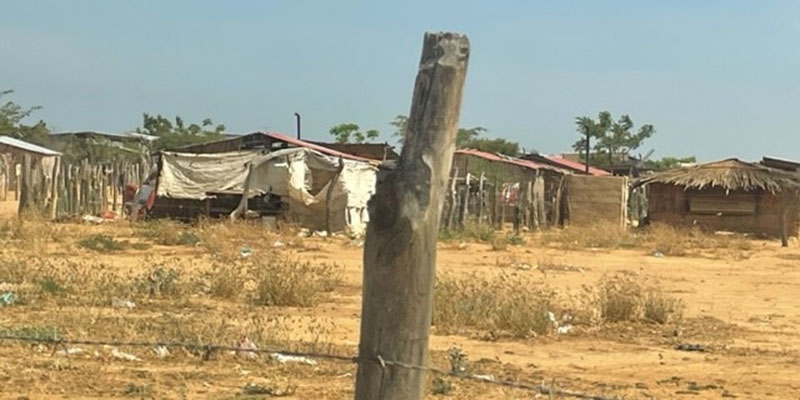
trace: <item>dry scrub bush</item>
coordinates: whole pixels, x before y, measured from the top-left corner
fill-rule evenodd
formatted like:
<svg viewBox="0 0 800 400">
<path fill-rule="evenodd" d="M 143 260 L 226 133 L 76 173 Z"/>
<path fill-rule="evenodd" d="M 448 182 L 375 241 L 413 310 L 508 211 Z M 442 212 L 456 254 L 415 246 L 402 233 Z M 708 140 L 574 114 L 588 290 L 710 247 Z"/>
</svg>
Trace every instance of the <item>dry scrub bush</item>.
<svg viewBox="0 0 800 400">
<path fill-rule="evenodd" d="M 675 319 L 681 319 L 684 306 L 682 301 L 664 293 L 661 289 L 654 288 L 644 289 L 639 281 L 624 275 L 617 275 L 612 277 L 602 279 L 598 285 L 598 295 L 597 300 L 601 318 L 606 322 L 630 322 L 643 320 L 649 322 L 663 324 Z"/>
<path fill-rule="evenodd" d="M 91 250 L 103 253 L 109 253 L 122 251 L 130 247 L 130 243 L 127 241 L 119 241 L 109 235 L 103 234 L 95 234 L 78 241 L 78 244 L 82 247 Z"/>
<path fill-rule="evenodd" d="M 23 215 L 11 220 L 8 220 L 0 224 L 0 240 L 8 242 L 15 248 L 40 254 L 46 252 L 48 243 L 65 241 L 71 237 L 72 230 L 66 228 L 50 222 L 46 220 L 39 215 L 34 213 L 24 213 Z"/>
<path fill-rule="evenodd" d="M 468 220 L 464 222 L 463 226 L 451 229 L 442 228 L 439 233 L 439 240 L 446 240 L 477 241 L 486 242 L 491 240 L 495 236 L 495 232 L 493 226 L 487 223 L 479 224 L 473 220 Z"/>
<path fill-rule="evenodd" d="M 200 242 L 200 239 L 190 226 L 175 221 L 167 220 L 156 220 L 143 223 L 143 228 L 140 233 L 157 244 L 165 246 L 193 246 Z"/>
<path fill-rule="evenodd" d="M 742 235 L 737 234 L 725 235 L 712 234 L 704 231 L 698 227 L 686 228 L 677 227 L 666 224 L 653 224 L 646 229 L 647 242 L 653 250 L 669 256 L 683 256 L 696 254 L 705 250 L 715 254 L 737 259 L 746 258 L 745 252 L 752 250 L 752 242 Z"/>
<path fill-rule="evenodd" d="M 599 305 L 601 317 L 607 322 L 615 322 L 632 321 L 637 320 L 641 312 L 642 304 L 642 289 L 639 283 L 623 276 L 615 276 L 601 281 L 599 285 Z"/>
<path fill-rule="evenodd" d="M 433 311 L 433 324 L 440 333 L 456 333 L 465 328 L 470 328 L 501 331 L 507 332 L 516 337 L 527 337 L 533 334 L 545 334 L 553 328 L 546 312 L 551 311 L 554 293 L 540 287 L 528 279 L 506 275 L 495 278 L 486 278 L 475 275 L 465 279 L 460 279 L 444 276 L 438 278 L 435 285 L 435 297 Z"/>
<path fill-rule="evenodd" d="M 264 256 L 252 257 L 248 258 L 250 275 L 255 282 L 255 292 L 253 296 L 253 302 L 258 305 L 279 306 L 311 307 L 317 305 L 325 293 L 331 292 L 340 281 L 342 270 L 339 266 L 328 264 L 314 264 L 286 257 L 276 254 L 271 254 Z"/>
</svg>

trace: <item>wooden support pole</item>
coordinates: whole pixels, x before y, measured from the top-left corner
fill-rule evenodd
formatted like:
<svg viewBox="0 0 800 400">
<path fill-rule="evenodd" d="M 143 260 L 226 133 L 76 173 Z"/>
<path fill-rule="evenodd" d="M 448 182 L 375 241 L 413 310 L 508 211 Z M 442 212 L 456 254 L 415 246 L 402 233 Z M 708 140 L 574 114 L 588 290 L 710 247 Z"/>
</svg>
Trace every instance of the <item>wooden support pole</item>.
<svg viewBox="0 0 800 400">
<path fill-rule="evenodd" d="M 456 166 L 453 170 L 453 174 L 451 179 L 450 194 L 450 206 L 448 212 L 448 216 L 447 227 L 448 231 L 453 229 L 458 202 L 457 191 L 458 169 Z"/>
<path fill-rule="evenodd" d="M 30 206 L 32 186 L 31 161 L 31 156 L 26 153 L 23 157 L 22 167 L 19 175 L 17 177 L 18 197 L 18 213 L 21 217 L 26 209 Z"/>
<path fill-rule="evenodd" d="M 382 173 L 378 180 L 375 194 L 368 204 L 370 219 L 365 240 L 362 308 L 358 367 L 355 400 L 417 400 L 422 398 L 425 380 L 425 370 L 397 366 L 394 362 L 424 366 L 427 361 L 436 255 L 436 244 L 444 194 L 453 157 L 463 85 L 465 79 L 469 49 L 468 39 L 464 36 L 450 33 L 425 34 L 419 71 L 417 76 L 407 131 L 399 165 L 396 169 Z"/>
<path fill-rule="evenodd" d="M 484 194 L 484 190 L 485 174 L 482 170 L 479 180 L 477 202 L 478 200 L 477 217 L 477 222 L 479 226 L 482 224 L 483 213 L 485 197 Z"/>
<path fill-rule="evenodd" d="M 338 167 L 335 173 L 329 182 L 326 196 L 325 215 L 327 236 L 331 237 L 333 233 L 331 228 L 332 224 L 332 203 L 334 191 L 335 187 L 344 168 L 344 163 L 342 158 L 340 157 L 338 161 Z"/>
<path fill-rule="evenodd" d="M 240 215 L 246 214 L 248 205 L 249 189 L 252 178 L 253 170 L 254 167 L 252 163 L 248 163 L 248 173 L 245 179 L 242 195 L 239 205 L 229 215 L 231 222 L 235 221 Z"/>
<path fill-rule="evenodd" d="M 60 162 L 60 157 L 56 157 L 52 173 L 52 179 L 51 186 L 52 186 L 50 210 L 50 219 L 54 220 L 57 216 L 59 194 L 59 190 Z"/>
<path fill-rule="evenodd" d="M 469 212 L 470 185 L 471 181 L 471 176 L 468 171 L 465 176 L 465 185 L 463 189 L 462 205 L 461 214 L 459 221 L 459 225 L 463 228 L 468 216 Z"/>
</svg>

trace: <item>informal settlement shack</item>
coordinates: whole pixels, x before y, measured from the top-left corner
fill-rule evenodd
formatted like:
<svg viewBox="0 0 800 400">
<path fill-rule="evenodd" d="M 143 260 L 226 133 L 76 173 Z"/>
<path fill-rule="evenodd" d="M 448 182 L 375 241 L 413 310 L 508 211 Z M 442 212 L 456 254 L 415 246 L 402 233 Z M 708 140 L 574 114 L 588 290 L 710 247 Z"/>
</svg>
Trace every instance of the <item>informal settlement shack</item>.
<svg viewBox="0 0 800 400">
<path fill-rule="evenodd" d="M 264 216 L 279 216 L 309 229 L 335 232 L 345 229 L 357 234 L 364 231 L 367 219 L 366 203 L 374 191 L 378 162 L 344 153 L 277 133 L 258 132 L 214 142 L 189 146 L 159 154 L 155 201 L 150 215 L 177 218 L 194 218 L 201 215 L 214 216 L 244 214 L 248 213 Z"/>
<path fill-rule="evenodd" d="M 0 196 L 1 200 L 7 200 L 8 193 L 12 188 L 19 203 L 19 211 L 30 209 L 38 211 L 44 215 L 55 216 L 58 190 L 54 185 L 59 168 L 61 153 L 41 146 L 8 136 L 0 136 L 0 183 L 1 191 Z"/>
<path fill-rule="evenodd" d="M 654 174 L 639 180 L 636 185 L 648 185 L 648 215 L 651 223 L 663 223 L 679 226 L 697 226 L 709 231 L 730 231 L 769 237 L 783 237 L 798 236 L 798 174 L 732 158 L 720 161 L 680 168 Z"/>
</svg>

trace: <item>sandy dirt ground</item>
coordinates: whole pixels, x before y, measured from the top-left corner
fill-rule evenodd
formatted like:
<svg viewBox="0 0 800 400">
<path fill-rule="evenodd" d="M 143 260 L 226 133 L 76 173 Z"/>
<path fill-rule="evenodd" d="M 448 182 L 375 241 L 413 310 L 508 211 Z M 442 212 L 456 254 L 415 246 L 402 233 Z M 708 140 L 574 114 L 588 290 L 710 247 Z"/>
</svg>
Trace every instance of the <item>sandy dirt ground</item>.
<svg viewBox="0 0 800 400">
<path fill-rule="evenodd" d="M 531 245 L 513 246 L 504 251 L 493 251 L 488 244 L 471 243 L 465 246 L 439 245 L 437 272 L 459 277 L 519 274 L 543 284 L 567 297 L 613 273 L 625 273 L 655 284 L 686 303 L 683 320 L 675 324 L 660 325 L 640 323 L 617 324 L 525 339 L 500 338 L 486 341 L 477 334 L 445 336 L 435 334 L 431 337 L 432 363 L 446 369 L 448 348 L 457 347 L 467 354 L 473 372 L 511 380 L 627 399 L 723 399 L 799 399 L 800 391 L 800 246 L 781 248 L 776 242 L 756 242 L 746 260 L 715 257 L 655 257 L 645 250 L 562 250 Z M 6 342 L 0 344 L 0 398 L 18 399 L 177 398 L 269 398 L 243 394 L 243 387 L 250 382 L 272 387 L 297 387 L 291 398 L 352 399 L 355 367 L 349 363 L 321 361 L 317 367 L 245 359 L 221 352 L 205 362 L 195 354 L 176 352 L 169 358 L 160 359 L 148 348 L 121 348 L 140 357 L 141 361 L 124 361 L 108 356 L 108 349 L 87 347 L 82 354 L 64 355 L 48 347 Z M 141 300 L 131 311 L 104 305 L 77 307 L 66 301 L 35 302 L 0 308 L 0 328 L 48 324 L 77 337 L 103 333 L 99 320 L 157 319 L 168 313 L 183 321 L 214 325 L 221 321 L 263 317 L 285 318 L 284 335 L 298 339 L 309 335 L 309 325 L 325 326 L 324 341 L 339 354 L 354 354 L 358 340 L 362 249 L 343 239 L 310 238 L 305 249 L 277 249 L 313 263 L 333 262 L 344 267 L 343 279 L 326 301 L 310 309 L 257 307 L 241 303 L 216 301 L 196 296 L 175 302 Z M 136 271 L 152 256 L 199 268 L 210 261 L 205 251 L 198 247 L 154 246 L 147 250 L 127 250 L 113 254 L 97 254 L 63 241 L 47 244 L 36 254 L 21 244 L 19 249 L 5 241 L 2 257 L 34 256 L 93 262 L 110 271 Z M 533 399 L 532 392 L 452 379 L 455 388 L 445 399 Z M 108 226 L 60 225 L 75 237 L 95 232 L 111 232 L 125 238 L 137 234 L 127 223 Z M 510 258 L 531 266 L 545 263 L 566 268 L 521 270 L 507 266 Z M 702 344 L 703 352 L 677 350 L 679 343 Z M 0 206 L 0 217 L 13 217 L 14 204 Z"/>
</svg>

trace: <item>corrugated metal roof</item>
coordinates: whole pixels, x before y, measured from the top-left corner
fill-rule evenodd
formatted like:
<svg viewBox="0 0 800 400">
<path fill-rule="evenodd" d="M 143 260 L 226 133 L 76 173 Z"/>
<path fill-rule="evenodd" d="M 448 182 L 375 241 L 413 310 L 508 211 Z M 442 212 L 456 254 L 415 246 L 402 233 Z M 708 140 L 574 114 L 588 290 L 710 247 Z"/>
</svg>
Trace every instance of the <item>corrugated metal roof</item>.
<svg viewBox="0 0 800 400">
<path fill-rule="evenodd" d="M 72 135 L 77 136 L 92 136 L 90 135 L 102 136 L 110 138 L 133 138 L 145 140 L 150 141 L 154 141 L 159 139 L 159 137 L 151 135 L 143 134 L 135 132 L 124 132 L 120 133 L 114 132 L 86 131 L 78 131 L 74 132 L 54 132 L 49 135 L 54 136 L 68 136 Z"/>
<path fill-rule="evenodd" d="M 262 134 L 275 140 L 281 141 L 295 146 L 308 148 L 316 151 L 320 153 L 332 156 L 359 161 L 370 162 L 375 161 L 369 159 L 341 152 L 325 147 L 301 140 L 275 132 L 259 132 Z"/>
<path fill-rule="evenodd" d="M 582 172 L 584 172 L 586 168 L 586 165 L 578 162 L 571 161 L 559 156 L 543 156 L 554 163 L 558 164 L 570 169 Z M 612 174 L 607 171 L 597 168 L 589 166 L 589 175 L 598 176 L 607 176 Z"/>
<path fill-rule="evenodd" d="M 460 154 L 471 155 L 491 161 L 501 162 L 518 166 L 529 169 L 537 170 L 538 169 L 544 169 L 555 170 L 555 168 L 542 164 L 531 161 L 506 156 L 502 156 L 495 154 L 474 149 L 457 149 L 455 154 Z"/>
<path fill-rule="evenodd" d="M 0 136 L 0 145 L 5 145 L 11 147 L 17 148 L 21 150 L 29 152 L 43 155 L 48 156 L 60 156 L 61 153 L 44 147 L 11 137 L 7 136 Z"/>
</svg>

